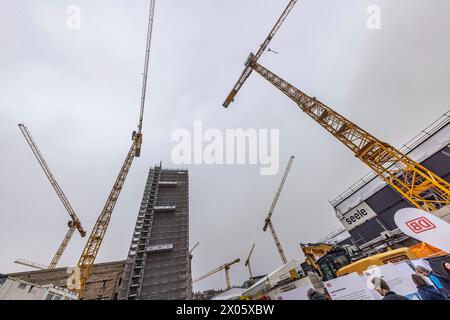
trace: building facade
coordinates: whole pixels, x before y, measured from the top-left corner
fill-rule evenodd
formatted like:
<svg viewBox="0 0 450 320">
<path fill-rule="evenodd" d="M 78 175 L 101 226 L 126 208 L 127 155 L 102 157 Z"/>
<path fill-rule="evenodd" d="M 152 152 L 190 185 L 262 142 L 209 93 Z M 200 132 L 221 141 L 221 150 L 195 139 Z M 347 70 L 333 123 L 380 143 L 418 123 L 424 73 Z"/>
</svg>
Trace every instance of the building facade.
<svg viewBox="0 0 450 320">
<path fill-rule="evenodd" d="M 43 285 L 39 285 L 1 274 L 0 275 L 0 300 L 77 300 L 77 295 L 75 293 L 63 288 L 61 288 L 51 284 Z"/>
<path fill-rule="evenodd" d="M 368 174 L 338 197 L 331 202 L 337 217 L 342 224 L 342 228 L 323 241 L 331 241 L 343 244 L 356 245 L 362 247 L 378 243 L 384 238 L 395 237 L 399 246 L 407 246 L 414 243 L 414 240 L 401 233 L 394 221 L 394 215 L 400 208 L 413 207 L 407 200 L 374 174 Z M 421 163 L 424 167 L 432 171 L 445 180 L 450 182 L 450 111 L 448 111 L 401 148 L 404 153 L 417 162 Z M 427 195 L 432 198 L 433 194 Z"/>
<path fill-rule="evenodd" d="M 125 263 L 125 261 L 116 261 L 114 262 L 100 263 L 94 264 L 91 274 L 87 282 L 82 297 L 86 300 L 113 300 L 117 299 L 119 288 L 121 281 Z M 10 277 L 30 283 L 38 286 L 53 285 L 63 289 L 67 288 L 67 280 L 70 275 L 66 266 L 61 268 L 30 271 L 8 274 Z"/>
<path fill-rule="evenodd" d="M 189 179 L 187 170 L 169 169 L 162 169 L 161 165 L 150 169 L 135 227 L 119 292 L 119 299 L 146 300 L 176 300 L 192 299 L 192 284 L 190 268 L 189 245 Z"/>
</svg>

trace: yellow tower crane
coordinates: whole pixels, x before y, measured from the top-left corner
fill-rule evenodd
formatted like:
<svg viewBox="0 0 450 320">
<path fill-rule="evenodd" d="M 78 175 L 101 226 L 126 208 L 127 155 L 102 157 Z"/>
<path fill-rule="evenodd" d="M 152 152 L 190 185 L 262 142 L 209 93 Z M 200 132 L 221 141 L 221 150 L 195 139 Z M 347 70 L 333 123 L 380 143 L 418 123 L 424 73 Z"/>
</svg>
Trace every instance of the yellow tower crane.
<svg viewBox="0 0 450 320">
<path fill-rule="evenodd" d="M 27 127 L 23 124 L 18 124 L 19 127 L 27 142 L 53 188 L 54 189 L 71 219 L 68 223 L 69 228 L 65 236 L 56 253 L 50 263 L 47 269 L 54 269 L 57 265 L 69 242 L 75 230 L 76 229 L 83 238 L 86 234 L 86 232 L 83 228 L 79 219 L 75 213 L 70 203 L 56 180 L 53 174 L 48 166 L 30 133 Z"/>
<path fill-rule="evenodd" d="M 239 258 L 231 262 L 225 264 L 209 272 L 195 280 L 194 283 L 204 279 L 222 270 L 225 270 L 227 289 L 227 290 L 231 288 L 231 283 L 229 273 L 230 268 L 232 265 L 240 262 L 240 260 Z"/>
<path fill-rule="evenodd" d="M 102 242 L 110 221 L 112 213 L 134 158 L 140 156 L 142 140 L 142 127 L 144 111 L 146 92 L 148 70 L 150 49 L 154 16 L 155 0 L 151 0 L 150 5 L 145 56 L 144 69 L 142 87 L 140 109 L 139 119 L 137 131 L 133 131 L 132 140 L 132 144 L 129 150 L 102 211 L 99 216 L 94 226 L 77 265 L 79 273 L 79 279 L 75 279 L 78 299 L 81 299 L 83 290 L 90 275 L 94 263 Z"/>
<path fill-rule="evenodd" d="M 379 140 L 314 97 L 309 96 L 258 63 L 260 57 L 296 2 L 292 0 L 256 54 L 251 53 L 246 61 L 244 71 L 223 104 L 226 109 L 234 99 L 237 93 L 253 70 L 258 73 L 297 104 L 299 108 L 352 151 L 356 157 L 368 166 L 382 179 L 410 202 L 414 206 L 430 212 L 450 204 L 450 184 L 438 176 L 392 146 Z"/>
<path fill-rule="evenodd" d="M 245 266 L 248 268 L 249 274 L 249 278 L 250 282 L 253 282 L 253 275 L 250 263 L 250 259 L 255 247 L 255 246 L 254 242 L 251 248 L 250 252 L 245 262 Z"/>
<path fill-rule="evenodd" d="M 264 232 L 269 228 L 282 261 L 284 265 L 287 263 L 287 259 L 283 249 L 280 241 L 276 233 L 271 219 L 276 205 L 280 195 L 293 162 L 295 156 L 291 156 L 289 160 L 288 164 L 285 170 L 283 177 L 271 206 L 269 210 L 268 216 L 266 217 L 265 222 L 263 229 Z"/>
</svg>

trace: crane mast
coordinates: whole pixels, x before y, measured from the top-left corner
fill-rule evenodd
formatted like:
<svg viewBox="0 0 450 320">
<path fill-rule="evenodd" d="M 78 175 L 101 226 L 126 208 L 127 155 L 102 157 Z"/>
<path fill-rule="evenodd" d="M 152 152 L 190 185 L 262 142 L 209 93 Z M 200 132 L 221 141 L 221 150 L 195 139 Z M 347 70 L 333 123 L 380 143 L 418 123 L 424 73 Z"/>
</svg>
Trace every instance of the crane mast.
<svg viewBox="0 0 450 320">
<path fill-rule="evenodd" d="M 137 132 L 134 131 L 132 137 L 132 144 L 129 150 L 105 204 L 95 224 L 77 265 L 80 272 L 80 277 L 77 289 L 78 293 L 78 299 L 81 299 L 84 288 L 91 273 L 93 265 L 99 250 L 108 226 L 115 206 L 133 161 L 135 157 L 139 157 L 142 143 L 142 126 L 144 111 L 149 59 L 153 22 L 154 18 L 155 0 L 151 0 L 150 5 L 147 34 L 145 57 L 140 110 Z"/>
<path fill-rule="evenodd" d="M 264 232 L 269 228 L 282 261 L 285 265 L 287 263 L 287 259 L 283 249 L 281 243 L 275 230 L 271 219 L 275 208 L 288 175 L 294 159 L 294 156 L 291 156 L 288 163 L 279 186 L 276 194 L 274 198 L 267 217 L 266 216 L 265 223 L 263 229 Z"/>
<path fill-rule="evenodd" d="M 268 224 L 269 229 L 273 238 L 278 251 L 280 256 L 283 263 L 284 264 L 288 263 L 287 262 L 287 258 L 281 245 L 281 243 L 276 232 L 272 223 L 272 221 L 269 221 Z"/>
<path fill-rule="evenodd" d="M 303 111 L 345 145 L 354 153 L 356 157 L 368 166 L 382 179 L 410 202 L 414 206 L 430 212 L 450 204 L 450 184 L 446 181 L 413 160 L 392 146 L 379 140 L 315 98 L 309 96 L 258 63 L 260 55 L 260 49 L 257 55 L 251 54 L 246 61 L 243 75 L 228 96 L 223 105 L 224 107 L 228 107 L 243 84 L 253 70 L 259 74 L 295 102 L 299 107 Z M 273 38 L 267 37 L 266 42 Z"/>
<path fill-rule="evenodd" d="M 254 250 L 255 244 L 253 243 L 252 247 L 248 256 L 245 262 L 245 266 L 249 267 L 248 268 L 250 279 L 250 281 L 253 281 L 253 275 L 250 263 L 250 259 L 252 254 Z"/>
<path fill-rule="evenodd" d="M 266 231 L 267 226 L 270 221 L 279 198 L 283 188 L 288 175 L 294 159 L 294 156 L 291 156 L 289 160 L 286 168 L 276 194 L 271 205 L 265 224 L 262 231 Z"/>
<path fill-rule="evenodd" d="M 195 280 L 194 283 L 204 279 L 222 270 L 225 270 L 226 280 L 227 285 L 227 289 L 230 289 L 231 287 L 231 283 L 229 274 L 229 270 L 232 265 L 240 262 L 240 259 L 238 258 L 231 262 L 225 264 L 209 272 Z"/>
<path fill-rule="evenodd" d="M 48 269 L 52 269 L 56 268 L 57 264 L 58 264 L 59 260 L 68 244 L 72 236 L 76 229 L 71 220 L 68 224 L 69 227 L 67 232 L 56 253 L 49 265 Z"/>
<path fill-rule="evenodd" d="M 54 269 L 57 265 L 69 242 L 76 228 L 82 237 L 86 236 L 86 232 L 82 226 L 80 221 L 70 203 L 56 180 L 52 172 L 47 164 L 29 131 L 27 127 L 23 124 L 18 124 L 19 127 L 27 142 L 49 181 L 70 217 L 72 219 L 68 223 L 69 229 L 65 236 L 56 253 L 49 264 L 48 269 Z"/>
</svg>

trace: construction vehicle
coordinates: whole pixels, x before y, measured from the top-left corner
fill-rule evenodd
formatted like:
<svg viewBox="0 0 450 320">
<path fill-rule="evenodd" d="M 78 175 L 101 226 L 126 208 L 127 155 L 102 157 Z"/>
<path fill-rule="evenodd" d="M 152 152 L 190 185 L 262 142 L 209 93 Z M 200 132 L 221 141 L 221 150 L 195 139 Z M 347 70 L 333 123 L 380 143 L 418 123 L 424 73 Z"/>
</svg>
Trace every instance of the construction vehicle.
<svg viewBox="0 0 450 320">
<path fill-rule="evenodd" d="M 370 261 L 377 265 L 381 265 L 390 262 L 406 260 L 417 256 L 407 248 L 392 249 L 388 245 L 382 249 L 376 246 L 387 241 L 383 240 L 379 243 L 375 244 L 375 251 L 370 248 L 364 250 L 348 245 L 341 245 L 326 243 L 316 243 L 300 244 L 300 248 L 305 256 L 305 261 L 310 269 L 315 272 L 325 281 L 333 279 L 342 274 L 341 270 L 354 270 L 365 271 L 360 269 L 364 266 L 368 267 L 363 263 L 358 263 L 361 261 Z"/>
<path fill-rule="evenodd" d="M 314 271 L 325 281 L 354 272 L 361 274 L 369 267 L 374 265 L 379 266 L 389 263 L 395 263 L 403 261 L 441 256 L 448 253 L 422 242 L 410 247 L 403 247 L 395 249 L 388 247 L 383 251 L 372 254 L 356 249 L 348 245 L 335 245 L 326 243 L 300 244 L 300 247 L 305 256 L 305 261 L 313 272 Z"/>
<path fill-rule="evenodd" d="M 387 251 L 361 259 L 341 268 L 335 272 L 336 276 L 343 276 L 355 272 L 361 274 L 372 266 L 380 266 L 389 263 L 397 263 L 403 261 L 437 257 L 447 255 L 448 253 L 421 241 L 417 244 L 410 247 L 404 247 Z"/>
<path fill-rule="evenodd" d="M 227 108 L 234 100 L 236 95 L 253 70 L 255 71 L 291 99 L 304 112 L 352 151 L 356 157 L 368 166 L 383 180 L 410 202 L 413 206 L 431 212 L 450 204 L 450 184 L 436 174 L 427 169 L 392 146 L 379 140 L 314 97 L 309 96 L 266 68 L 259 64 L 258 60 L 297 1 L 291 0 L 272 30 L 259 49 L 256 54 L 251 53 L 245 63 L 244 71 L 224 102 L 223 107 Z"/>
<path fill-rule="evenodd" d="M 269 228 L 282 261 L 284 265 L 287 263 L 287 259 L 283 249 L 280 241 L 275 231 L 272 221 L 272 215 L 284 185 L 294 159 L 294 156 L 291 156 L 289 160 L 288 164 L 285 170 L 283 177 L 271 206 L 268 214 L 265 220 L 265 223 L 263 227 L 264 232 Z"/>
<path fill-rule="evenodd" d="M 300 243 L 300 247 L 305 257 L 305 262 L 311 270 L 314 270 L 322 276 L 323 274 L 320 267 L 317 264 L 317 258 L 323 256 L 328 252 L 333 249 L 334 246 L 330 244 L 323 243 L 307 244 Z"/>
<path fill-rule="evenodd" d="M 141 97 L 139 119 L 137 131 L 133 131 L 132 138 L 132 143 L 124 162 L 121 168 L 103 209 L 98 218 L 77 264 L 79 275 L 79 279 L 74 279 L 71 281 L 76 283 L 75 288 L 77 291 L 78 299 L 82 298 L 83 290 L 90 275 L 94 263 L 102 242 L 110 221 L 112 213 L 125 181 L 133 161 L 135 157 L 139 157 L 141 152 L 142 138 L 142 128 L 145 102 L 147 82 L 150 49 L 154 16 L 155 0 L 151 0 L 150 5 L 146 45 L 144 68 Z"/>
<path fill-rule="evenodd" d="M 316 272 L 324 281 L 336 278 L 336 273 L 339 269 L 352 263 L 356 259 L 360 257 L 357 253 L 348 246 L 341 246 L 325 243 L 311 243 L 305 244 L 301 243 L 300 247 L 305 257 L 305 261 L 311 270 Z"/>
<path fill-rule="evenodd" d="M 194 281 L 193 283 L 197 282 L 210 276 L 222 270 L 226 270 L 225 271 L 227 290 L 231 288 L 231 284 L 229 272 L 230 268 L 232 265 L 240 262 L 240 259 L 238 258 L 231 262 L 225 264 L 205 274 Z"/>
<path fill-rule="evenodd" d="M 249 274 L 249 279 L 250 283 L 253 283 L 254 279 L 252 272 L 251 266 L 250 263 L 250 259 L 255 247 L 255 246 L 254 242 L 251 248 L 250 252 L 245 262 L 245 266 L 248 268 Z"/>
<path fill-rule="evenodd" d="M 403 247 L 398 249 L 388 250 L 384 252 L 361 259 L 342 267 L 334 269 L 331 268 L 327 269 L 323 269 L 325 275 L 324 279 L 330 279 L 341 276 L 351 273 L 356 272 L 361 274 L 371 266 L 380 266 L 389 263 L 397 263 L 403 261 L 412 260 L 420 258 L 413 253 L 413 251 L 405 247 Z M 318 264 L 322 265 L 318 260 Z"/>
<path fill-rule="evenodd" d="M 23 124 L 18 124 L 19 127 L 27 142 L 53 188 L 58 196 L 71 219 L 68 223 L 69 228 L 65 236 L 56 253 L 49 264 L 48 269 L 54 269 L 57 265 L 69 242 L 72 236 L 76 229 L 83 238 L 86 234 L 86 232 L 82 226 L 80 221 L 70 203 L 59 185 L 36 144 L 27 127 Z"/>
</svg>

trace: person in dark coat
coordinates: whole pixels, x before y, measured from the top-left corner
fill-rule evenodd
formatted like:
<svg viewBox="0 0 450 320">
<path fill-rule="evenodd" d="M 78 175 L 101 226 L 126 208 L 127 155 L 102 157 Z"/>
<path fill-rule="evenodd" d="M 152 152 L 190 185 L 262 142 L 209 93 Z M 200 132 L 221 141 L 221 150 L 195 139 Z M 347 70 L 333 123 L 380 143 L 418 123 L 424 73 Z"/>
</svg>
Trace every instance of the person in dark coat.
<svg viewBox="0 0 450 320">
<path fill-rule="evenodd" d="M 307 292 L 307 296 L 309 300 L 328 300 L 325 296 L 325 295 L 319 292 L 319 291 L 312 288 L 310 288 Z"/>
<path fill-rule="evenodd" d="M 373 278 L 372 281 L 373 285 L 374 283 L 375 289 L 383 298 L 381 299 L 383 300 L 409 300 L 409 299 L 392 291 L 386 281 L 380 278 Z"/>
<path fill-rule="evenodd" d="M 444 275 L 449 281 L 450 279 L 450 262 L 446 261 L 442 262 L 442 268 L 444 271 L 445 272 Z"/>
<path fill-rule="evenodd" d="M 450 279 L 449 279 L 442 275 L 434 272 L 422 266 L 416 266 L 416 272 L 421 275 L 429 278 L 430 280 L 437 289 L 448 298 L 450 298 Z"/>
<path fill-rule="evenodd" d="M 447 300 L 447 297 L 432 285 L 428 284 L 422 276 L 416 274 L 412 274 L 411 277 L 418 290 L 419 297 L 423 300 Z"/>
</svg>

